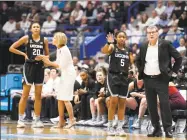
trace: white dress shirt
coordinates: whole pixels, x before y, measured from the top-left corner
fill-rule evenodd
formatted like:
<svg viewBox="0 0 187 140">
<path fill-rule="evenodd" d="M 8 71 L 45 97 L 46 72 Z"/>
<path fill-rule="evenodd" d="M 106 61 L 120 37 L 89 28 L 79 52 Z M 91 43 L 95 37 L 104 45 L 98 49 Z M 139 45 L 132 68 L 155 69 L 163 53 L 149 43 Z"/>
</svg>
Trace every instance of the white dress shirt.
<svg viewBox="0 0 187 140">
<path fill-rule="evenodd" d="M 149 43 L 147 50 L 147 51 L 145 59 L 146 63 L 145 64 L 144 73 L 147 75 L 159 75 L 161 73 L 159 68 L 158 53 L 158 40 L 156 44 L 157 45 L 151 46 Z"/>
</svg>

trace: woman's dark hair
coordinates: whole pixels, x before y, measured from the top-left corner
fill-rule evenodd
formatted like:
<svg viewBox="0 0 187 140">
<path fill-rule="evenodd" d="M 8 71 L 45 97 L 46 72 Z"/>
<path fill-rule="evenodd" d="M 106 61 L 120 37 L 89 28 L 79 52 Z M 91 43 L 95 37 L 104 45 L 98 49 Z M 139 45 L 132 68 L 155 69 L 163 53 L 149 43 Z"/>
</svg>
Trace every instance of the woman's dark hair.
<svg viewBox="0 0 187 140">
<path fill-rule="evenodd" d="M 41 28 L 41 26 L 39 22 L 32 22 L 29 29 L 31 29 L 33 25 L 34 24 L 38 24 Z"/>
<path fill-rule="evenodd" d="M 115 33 L 115 37 L 116 39 L 119 33 L 124 33 L 127 38 L 127 34 L 123 31 L 118 31 Z"/>
</svg>

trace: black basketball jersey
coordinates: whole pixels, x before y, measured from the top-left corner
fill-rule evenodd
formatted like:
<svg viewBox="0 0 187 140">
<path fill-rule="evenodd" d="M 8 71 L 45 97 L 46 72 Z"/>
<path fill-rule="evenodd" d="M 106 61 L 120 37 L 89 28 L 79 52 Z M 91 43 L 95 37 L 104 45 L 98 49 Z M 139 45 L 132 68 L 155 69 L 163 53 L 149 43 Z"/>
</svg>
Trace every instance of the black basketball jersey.
<svg viewBox="0 0 187 140">
<path fill-rule="evenodd" d="M 121 72 L 125 73 L 129 74 L 128 73 L 130 62 L 129 52 L 128 49 L 125 48 L 124 50 L 119 49 L 116 45 L 114 45 L 114 49 L 112 53 L 110 54 L 109 59 L 109 72 L 121 73 Z"/>
<path fill-rule="evenodd" d="M 34 60 L 36 56 L 41 55 L 43 55 L 44 51 L 44 37 L 40 36 L 40 40 L 36 42 L 36 41 L 33 40 L 32 35 L 29 35 L 28 43 L 26 47 L 26 53 L 29 59 Z"/>
<path fill-rule="evenodd" d="M 144 92 L 145 91 L 144 86 L 144 85 L 140 88 L 138 88 L 137 81 L 136 79 L 134 82 L 134 88 L 133 92 Z"/>
</svg>

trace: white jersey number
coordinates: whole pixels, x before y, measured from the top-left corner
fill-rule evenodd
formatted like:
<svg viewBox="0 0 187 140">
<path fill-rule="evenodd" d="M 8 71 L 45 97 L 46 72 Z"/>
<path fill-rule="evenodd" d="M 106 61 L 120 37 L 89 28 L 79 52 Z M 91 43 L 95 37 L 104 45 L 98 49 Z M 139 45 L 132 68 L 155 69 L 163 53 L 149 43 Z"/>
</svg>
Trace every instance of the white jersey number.
<svg viewBox="0 0 187 140">
<path fill-rule="evenodd" d="M 33 55 L 40 55 L 40 49 L 33 49 Z"/>
<path fill-rule="evenodd" d="M 125 61 L 126 60 L 122 59 L 121 60 L 121 66 L 124 66 L 125 64 L 124 60 Z"/>
</svg>

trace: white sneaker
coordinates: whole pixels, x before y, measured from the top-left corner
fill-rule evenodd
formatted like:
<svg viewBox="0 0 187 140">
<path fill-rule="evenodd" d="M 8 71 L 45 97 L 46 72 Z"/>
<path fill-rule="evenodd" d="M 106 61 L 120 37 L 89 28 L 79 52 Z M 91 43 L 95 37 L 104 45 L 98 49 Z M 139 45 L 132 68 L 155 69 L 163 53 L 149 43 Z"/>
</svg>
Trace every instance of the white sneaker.
<svg viewBox="0 0 187 140">
<path fill-rule="evenodd" d="M 83 125 L 84 122 L 86 122 L 86 120 L 81 120 L 76 123 L 79 125 Z"/>
<path fill-rule="evenodd" d="M 43 122 L 39 120 L 40 121 L 33 121 L 32 124 L 32 128 L 43 128 L 44 127 Z"/>
<path fill-rule="evenodd" d="M 17 124 L 17 128 L 25 128 L 26 127 L 25 123 L 21 120 L 18 120 Z"/>
<path fill-rule="evenodd" d="M 141 123 L 140 119 L 135 120 L 137 121 L 130 127 L 137 129 L 140 129 L 141 127 Z"/>
<path fill-rule="evenodd" d="M 104 124 L 102 125 L 106 127 L 108 126 L 108 122 Z"/>
<path fill-rule="evenodd" d="M 119 120 L 114 120 L 112 126 L 113 127 L 117 127 L 118 121 Z"/>
<path fill-rule="evenodd" d="M 59 116 L 55 118 L 51 118 L 50 121 L 54 124 L 58 123 L 59 121 Z"/>
<path fill-rule="evenodd" d="M 116 135 L 119 136 L 123 136 L 121 137 L 126 136 L 126 134 L 122 128 L 117 128 L 116 131 Z"/>
<path fill-rule="evenodd" d="M 114 128 L 112 127 L 108 127 L 107 130 L 107 135 L 111 136 L 115 136 L 116 134 L 116 132 Z"/>
</svg>

